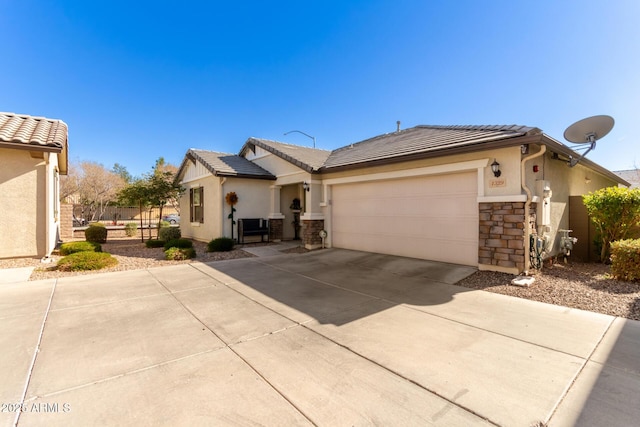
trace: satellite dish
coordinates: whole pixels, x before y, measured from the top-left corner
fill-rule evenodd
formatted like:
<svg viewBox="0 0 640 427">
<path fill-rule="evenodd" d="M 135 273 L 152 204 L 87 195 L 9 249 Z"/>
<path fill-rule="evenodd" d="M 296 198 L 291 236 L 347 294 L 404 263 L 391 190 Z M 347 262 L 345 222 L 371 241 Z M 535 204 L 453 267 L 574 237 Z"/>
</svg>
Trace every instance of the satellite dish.
<svg viewBox="0 0 640 427">
<path fill-rule="evenodd" d="M 570 157 L 569 166 L 573 167 L 578 164 L 581 159 L 585 157 L 587 153 L 594 149 L 596 145 L 596 141 L 608 134 L 614 126 L 614 119 L 606 115 L 598 115 L 579 120 L 567 128 L 564 133 L 564 138 L 573 143 L 582 145 L 589 144 L 584 153 L 578 158 Z"/>
</svg>

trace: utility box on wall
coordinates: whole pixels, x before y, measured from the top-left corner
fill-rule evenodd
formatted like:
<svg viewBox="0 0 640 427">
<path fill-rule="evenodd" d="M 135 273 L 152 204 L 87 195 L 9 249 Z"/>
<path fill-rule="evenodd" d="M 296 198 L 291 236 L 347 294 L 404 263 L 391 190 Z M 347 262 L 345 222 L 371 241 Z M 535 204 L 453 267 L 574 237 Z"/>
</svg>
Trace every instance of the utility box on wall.
<svg viewBox="0 0 640 427">
<path fill-rule="evenodd" d="M 547 226 L 551 225 L 551 201 L 552 193 L 549 181 L 541 180 L 536 180 L 536 194 L 540 199 L 540 201 L 537 206 L 538 206 L 537 219 L 538 217 L 538 225 L 543 226 Z"/>
</svg>

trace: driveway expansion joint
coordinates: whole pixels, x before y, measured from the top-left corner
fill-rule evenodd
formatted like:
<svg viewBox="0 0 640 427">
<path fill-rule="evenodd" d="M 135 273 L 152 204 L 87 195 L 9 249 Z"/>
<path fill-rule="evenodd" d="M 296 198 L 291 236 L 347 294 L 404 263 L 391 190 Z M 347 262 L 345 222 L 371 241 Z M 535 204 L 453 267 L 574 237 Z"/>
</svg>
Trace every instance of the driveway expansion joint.
<svg viewBox="0 0 640 427">
<path fill-rule="evenodd" d="M 28 369 L 23 391 L 22 392 L 19 402 L 20 405 L 24 404 L 28 389 L 35 365 L 42 341 L 46 324 L 55 292 L 58 280 L 56 279 L 53 284 L 47 307 L 44 314 L 36 345 L 34 349 L 34 353 Z M 19 422 L 21 411 L 17 411 L 15 417 L 13 427 L 17 426 Z"/>
<path fill-rule="evenodd" d="M 545 425 L 549 423 L 566 397 L 569 393 L 584 370 L 587 364 L 591 359 L 599 346 L 603 340 L 607 333 L 611 328 L 616 318 L 613 317 L 604 331 L 586 359 L 584 359 L 582 364 L 577 372 L 558 399 L 548 417 L 545 421 Z"/>
</svg>

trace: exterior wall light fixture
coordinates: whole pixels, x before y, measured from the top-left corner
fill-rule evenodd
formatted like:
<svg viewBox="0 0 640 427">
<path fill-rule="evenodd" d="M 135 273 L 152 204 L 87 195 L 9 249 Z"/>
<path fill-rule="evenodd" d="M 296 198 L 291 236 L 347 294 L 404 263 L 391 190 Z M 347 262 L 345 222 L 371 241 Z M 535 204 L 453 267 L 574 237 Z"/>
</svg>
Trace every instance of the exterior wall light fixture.
<svg viewBox="0 0 640 427">
<path fill-rule="evenodd" d="M 496 178 L 501 176 L 500 165 L 496 160 L 495 158 L 494 161 L 491 165 L 491 169 L 493 173 Z"/>
<path fill-rule="evenodd" d="M 304 190 L 308 192 L 309 190 L 310 192 L 310 184 L 305 181 L 304 181 L 302 185 Z"/>
</svg>

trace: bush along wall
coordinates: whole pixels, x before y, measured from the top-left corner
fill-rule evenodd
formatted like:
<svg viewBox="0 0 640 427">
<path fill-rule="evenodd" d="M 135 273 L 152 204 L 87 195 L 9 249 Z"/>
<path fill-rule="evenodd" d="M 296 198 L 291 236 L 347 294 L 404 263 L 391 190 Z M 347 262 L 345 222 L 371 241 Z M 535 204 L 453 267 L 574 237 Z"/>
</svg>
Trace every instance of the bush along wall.
<svg viewBox="0 0 640 427">
<path fill-rule="evenodd" d="M 611 245 L 611 271 L 613 276 L 618 280 L 633 281 L 640 281 L 640 239 L 629 239 L 613 242 Z"/>
<path fill-rule="evenodd" d="M 92 223 L 85 231 L 85 238 L 87 242 L 105 243 L 107 240 L 107 236 L 108 232 L 106 226 L 101 223 Z"/>
<path fill-rule="evenodd" d="M 211 240 L 207 245 L 207 252 L 216 252 L 229 251 L 233 250 L 234 242 L 231 238 L 222 237 Z"/>
</svg>

